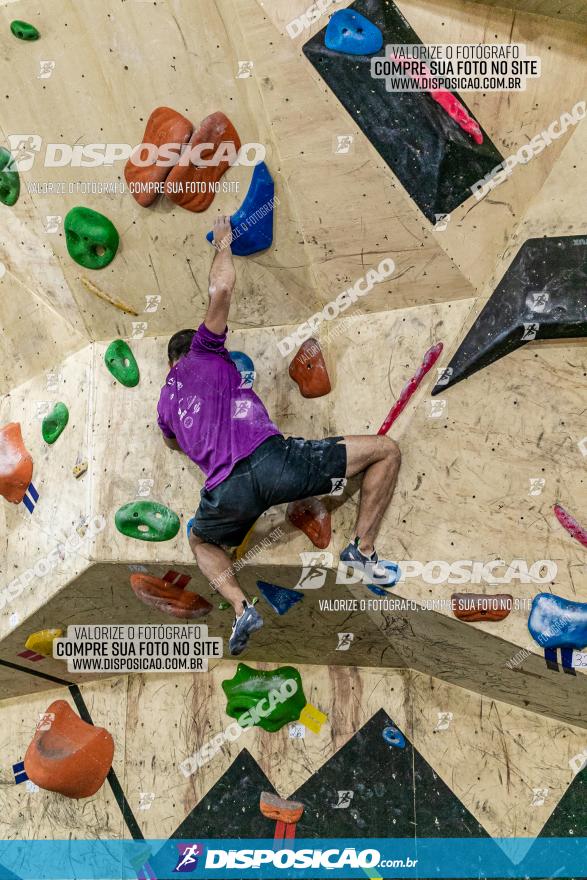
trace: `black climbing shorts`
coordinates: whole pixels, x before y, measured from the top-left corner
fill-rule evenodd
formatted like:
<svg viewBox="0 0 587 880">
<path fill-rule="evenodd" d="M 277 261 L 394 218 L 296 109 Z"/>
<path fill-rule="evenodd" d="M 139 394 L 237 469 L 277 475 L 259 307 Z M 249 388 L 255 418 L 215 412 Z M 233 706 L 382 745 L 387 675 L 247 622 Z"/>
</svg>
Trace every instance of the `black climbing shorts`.
<svg viewBox="0 0 587 880">
<path fill-rule="evenodd" d="M 265 440 L 251 455 L 237 463 L 228 477 L 210 491 L 203 488 L 191 531 L 207 542 L 230 547 L 238 547 L 260 515 L 273 506 L 306 498 L 340 492 L 340 480 L 346 476 L 347 450 L 342 437 L 332 437 L 319 440 L 307 440 L 274 435 Z"/>
</svg>

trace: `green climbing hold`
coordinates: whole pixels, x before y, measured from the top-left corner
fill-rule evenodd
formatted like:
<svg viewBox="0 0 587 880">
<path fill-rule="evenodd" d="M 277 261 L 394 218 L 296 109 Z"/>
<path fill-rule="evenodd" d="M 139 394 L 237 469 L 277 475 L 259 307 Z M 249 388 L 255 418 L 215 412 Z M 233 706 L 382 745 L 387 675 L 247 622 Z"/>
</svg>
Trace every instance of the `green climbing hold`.
<svg viewBox="0 0 587 880">
<path fill-rule="evenodd" d="M 180 527 L 180 520 L 174 512 L 165 506 L 156 502 L 149 501 L 129 502 L 115 513 L 115 524 L 118 531 L 127 536 L 140 540 L 157 542 L 170 540 L 176 536 Z"/>
<path fill-rule="evenodd" d="M 20 40 L 29 41 L 34 41 L 40 38 L 40 32 L 31 24 L 27 22 L 19 20 L 15 20 L 11 22 L 10 27 L 12 34 Z"/>
<path fill-rule="evenodd" d="M 227 698 L 226 714 L 237 720 L 241 727 L 258 726 L 269 732 L 275 732 L 286 724 L 298 719 L 307 702 L 303 689 L 300 673 L 294 667 L 284 666 L 272 671 L 257 670 L 239 662 L 234 678 L 222 681 L 222 687 Z"/>
<path fill-rule="evenodd" d="M 9 151 L 0 146 L 0 202 L 8 206 L 12 206 L 17 202 L 20 192 L 20 180 L 18 171 L 15 167 L 12 155 Z"/>
<path fill-rule="evenodd" d="M 69 419 L 69 412 L 67 407 L 63 402 L 58 402 L 50 413 L 43 419 L 42 426 L 42 434 L 43 438 L 47 444 L 52 444 L 56 441 L 63 431 L 68 423 Z"/>
<path fill-rule="evenodd" d="M 105 353 L 105 364 L 112 375 L 123 385 L 127 387 L 135 387 L 139 382 L 140 375 L 139 368 L 133 353 L 128 344 L 123 339 L 116 339 L 108 347 Z"/>
<path fill-rule="evenodd" d="M 74 261 L 86 268 L 98 270 L 104 268 L 114 259 L 119 245 L 119 235 L 113 223 L 105 216 L 91 209 L 83 207 L 75 207 L 67 213 L 64 224 L 67 248 L 70 255 Z"/>
</svg>

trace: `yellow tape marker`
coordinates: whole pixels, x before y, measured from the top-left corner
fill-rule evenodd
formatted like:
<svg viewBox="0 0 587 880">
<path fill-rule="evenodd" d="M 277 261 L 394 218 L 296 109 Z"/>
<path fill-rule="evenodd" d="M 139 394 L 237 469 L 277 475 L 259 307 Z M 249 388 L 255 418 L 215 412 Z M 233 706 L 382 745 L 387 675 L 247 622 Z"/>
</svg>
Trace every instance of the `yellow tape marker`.
<svg viewBox="0 0 587 880">
<path fill-rule="evenodd" d="M 307 703 L 300 715 L 299 719 L 301 723 L 314 733 L 319 733 L 322 726 L 328 719 L 327 715 L 312 705 Z"/>
</svg>

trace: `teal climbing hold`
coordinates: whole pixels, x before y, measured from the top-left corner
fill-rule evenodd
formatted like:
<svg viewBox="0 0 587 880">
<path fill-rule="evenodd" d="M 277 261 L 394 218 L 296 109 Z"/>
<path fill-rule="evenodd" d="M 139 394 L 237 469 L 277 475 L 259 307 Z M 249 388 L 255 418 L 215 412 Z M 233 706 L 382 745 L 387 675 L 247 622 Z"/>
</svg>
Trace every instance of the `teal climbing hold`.
<svg viewBox="0 0 587 880">
<path fill-rule="evenodd" d="M 65 217 L 64 228 L 68 252 L 74 261 L 86 268 L 97 270 L 106 267 L 115 257 L 119 244 L 119 235 L 113 223 L 104 215 L 91 209 L 83 207 L 73 207 Z"/>
<path fill-rule="evenodd" d="M 138 365 L 130 347 L 123 339 L 117 339 L 110 344 L 107 349 L 104 357 L 106 365 L 109 371 L 120 383 L 126 387 L 135 387 L 139 382 L 140 375 Z"/>
<path fill-rule="evenodd" d="M 247 256 L 270 247 L 273 240 L 274 194 L 274 183 L 266 163 L 262 162 L 255 167 L 249 189 L 241 207 L 230 219 L 233 234 L 231 248 L 233 254 L 239 256 Z M 206 237 L 209 242 L 213 242 L 213 233 L 209 232 Z"/>
<path fill-rule="evenodd" d="M 303 600 L 303 594 L 296 591 L 275 585 L 259 580 L 257 585 L 261 593 L 271 607 L 280 615 L 286 614 L 294 605 Z"/>
<path fill-rule="evenodd" d="M 378 52 L 383 46 L 383 35 L 380 29 L 362 14 L 351 9 L 340 9 L 333 14 L 326 29 L 325 40 L 326 47 L 332 51 L 353 55 L 366 55 Z"/>
<path fill-rule="evenodd" d="M 145 541 L 157 542 L 170 540 L 176 536 L 180 527 L 180 520 L 174 512 L 160 503 L 150 501 L 129 502 L 115 513 L 115 523 L 117 530 L 126 536 Z"/>
<path fill-rule="evenodd" d="M 25 21 L 17 20 L 13 20 L 10 25 L 10 28 L 13 35 L 19 39 L 25 41 L 34 41 L 40 39 L 40 33 L 35 26 Z"/>
<path fill-rule="evenodd" d="M 13 158 L 10 152 L 4 148 L 0 146 L 0 202 L 8 206 L 13 206 L 18 200 L 20 193 L 20 180 L 19 173 L 14 164 Z"/>
<path fill-rule="evenodd" d="M 298 720 L 302 711 L 307 703 L 299 671 L 292 666 L 284 666 L 272 671 L 257 670 L 239 662 L 234 678 L 222 681 L 222 687 L 227 698 L 226 714 L 237 720 L 241 727 L 258 726 L 269 732 L 275 732 L 288 723 Z"/>
<path fill-rule="evenodd" d="M 43 419 L 42 426 L 42 434 L 43 438 L 47 444 L 54 444 L 67 425 L 69 420 L 69 412 L 67 407 L 63 402 L 58 402 L 50 413 Z"/>
</svg>

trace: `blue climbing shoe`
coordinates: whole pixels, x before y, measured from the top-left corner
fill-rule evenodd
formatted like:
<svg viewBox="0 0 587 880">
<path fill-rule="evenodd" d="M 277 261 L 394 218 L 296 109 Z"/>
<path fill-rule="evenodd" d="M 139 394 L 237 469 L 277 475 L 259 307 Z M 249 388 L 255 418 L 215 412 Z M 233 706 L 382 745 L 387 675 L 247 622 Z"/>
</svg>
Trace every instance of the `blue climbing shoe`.
<svg viewBox="0 0 587 880">
<path fill-rule="evenodd" d="M 376 552 L 369 556 L 364 555 L 359 549 L 358 538 L 349 544 L 340 554 L 340 560 L 353 569 L 362 573 L 364 583 L 378 595 L 385 595 L 383 588 L 389 588 L 395 586 L 401 575 L 399 567 L 396 563 L 385 560 L 380 561 Z"/>
<path fill-rule="evenodd" d="M 244 603 L 244 612 L 238 617 L 234 621 L 229 643 L 230 654 L 234 656 L 241 654 L 245 649 L 251 634 L 262 628 L 264 621 L 260 614 L 252 604 Z"/>
</svg>

